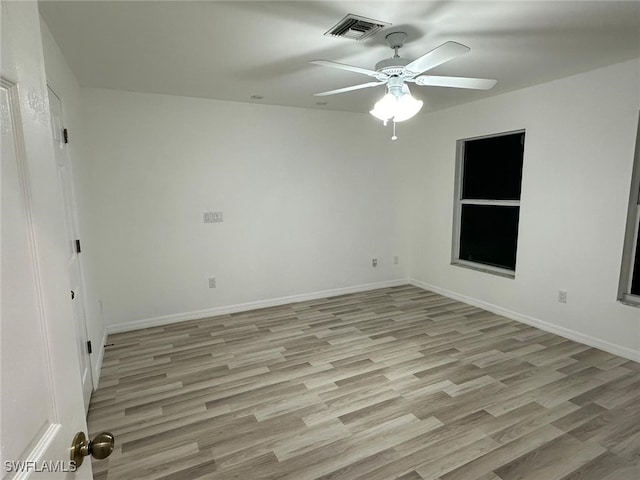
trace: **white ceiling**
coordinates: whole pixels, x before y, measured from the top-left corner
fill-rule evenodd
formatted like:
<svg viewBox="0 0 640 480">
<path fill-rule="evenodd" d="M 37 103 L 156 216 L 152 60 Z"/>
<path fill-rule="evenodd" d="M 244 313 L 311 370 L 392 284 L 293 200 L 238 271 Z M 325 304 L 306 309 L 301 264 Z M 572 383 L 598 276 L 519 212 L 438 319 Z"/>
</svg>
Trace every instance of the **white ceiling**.
<svg viewBox="0 0 640 480">
<path fill-rule="evenodd" d="M 322 109 L 367 112 L 384 92 L 383 86 L 326 97 L 312 97 L 313 93 L 371 81 L 364 75 L 308 64 L 312 59 L 330 60 L 372 69 L 377 61 L 392 55 L 383 38 L 392 31 L 405 31 L 409 36 L 400 56 L 414 59 L 450 39 L 471 47 L 471 52 L 431 70 L 430 74 L 496 78 L 499 84 L 488 92 L 435 87 L 412 87 L 413 95 L 425 101 L 424 111 L 434 110 L 529 86 L 640 56 L 640 1 L 425 1 L 323 2 L 303 1 L 139 1 L 44 1 L 39 4 L 41 13 L 82 86 Z M 364 42 L 322 35 L 349 12 L 393 24 Z M 251 95 L 265 96 L 261 101 L 250 100 Z"/>
</svg>

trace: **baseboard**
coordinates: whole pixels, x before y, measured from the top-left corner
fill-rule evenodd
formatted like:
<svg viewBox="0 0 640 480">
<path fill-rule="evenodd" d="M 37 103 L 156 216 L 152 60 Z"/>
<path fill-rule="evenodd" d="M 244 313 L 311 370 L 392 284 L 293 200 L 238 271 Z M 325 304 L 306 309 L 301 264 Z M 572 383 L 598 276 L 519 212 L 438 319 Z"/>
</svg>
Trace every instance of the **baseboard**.
<svg viewBox="0 0 640 480">
<path fill-rule="evenodd" d="M 143 319 L 125 323 L 120 323 L 107 326 L 104 338 L 100 345 L 99 356 L 96 365 L 97 372 L 101 371 L 104 354 L 104 346 L 107 340 L 107 334 L 124 332 L 170 324 L 179 322 L 283 305 L 305 301 L 409 284 L 477 307 L 519 322 L 533 326 L 540 329 L 608 352 L 640 363 L 640 352 L 630 348 L 622 346 L 563 327 L 489 303 L 410 278 L 387 281 L 308 293 L 212 308 L 208 309 Z M 94 379 L 98 378 L 97 373 Z"/>
<path fill-rule="evenodd" d="M 278 306 L 305 301 L 367 291 L 384 288 L 406 285 L 408 281 L 407 278 L 340 288 L 257 301 L 212 308 L 208 309 L 143 319 L 130 322 L 107 325 L 107 334 L 124 332 L 165 325 L 183 321 L 193 320 L 263 308 Z"/>
<path fill-rule="evenodd" d="M 103 336 L 100 342 L 97 354 L 97 358 L 95 366 L 93 373 L 94 391 L 97 390 L 99 383 L 100 375 L 104 358 L 105 349 L 105 345 L 107 341 L 107 337 L 108 333 L 106 328 L 103 335 Z"/>
<path fill-rule="evenodd" d="M 516 321 L 527 324 L 548 332 L 556 334 L 563 337 L 637 362 L 640 362 L 640 352 L 636 350 L 625 347 L 590 336 L 574 330 L 569 329 L 526 315 L 521 314 L 489 303 L 410 278 L 408 283 L 415 286 L 483 309 Z"/>
</svg>

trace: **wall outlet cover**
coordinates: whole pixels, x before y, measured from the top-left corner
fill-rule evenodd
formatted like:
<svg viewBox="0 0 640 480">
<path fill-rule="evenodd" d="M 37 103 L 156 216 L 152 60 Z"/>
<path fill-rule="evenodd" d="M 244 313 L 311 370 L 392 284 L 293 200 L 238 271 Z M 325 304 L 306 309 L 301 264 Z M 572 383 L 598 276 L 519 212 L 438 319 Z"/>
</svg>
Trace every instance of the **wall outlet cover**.
<svg viewBox="0 0 640 480">
<path fill-rule="evenodd" d="M 563 290 L 559 290 L 558 295 L 558 301 L 562 303 L 567 303 L 567 295 L 568 295 L 567 291 Z"/>
<path fill-rule="evenodd" d="M 203 219 L 204 223 L 216 223 L 223 222 L 223 212 L 219 211 L 215 212 L 204 212 L 203 215 Z"/>
</svg>

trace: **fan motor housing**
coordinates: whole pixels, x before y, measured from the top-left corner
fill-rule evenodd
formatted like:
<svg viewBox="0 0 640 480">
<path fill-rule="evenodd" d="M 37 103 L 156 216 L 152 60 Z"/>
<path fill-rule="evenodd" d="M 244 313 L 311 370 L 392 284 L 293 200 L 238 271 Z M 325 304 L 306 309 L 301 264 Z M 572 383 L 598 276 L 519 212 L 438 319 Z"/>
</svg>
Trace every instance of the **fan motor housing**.
<svg viewBox="0 0 640 480">
<path fill-rule="evenodd" d="M 394 58 L 384 59 L 376 64 L 375 70 L 390 76 L 397 75 L 401 74 L 405 66 L 412 62 L 407 59 L 396 57 Z"/>
</svg>

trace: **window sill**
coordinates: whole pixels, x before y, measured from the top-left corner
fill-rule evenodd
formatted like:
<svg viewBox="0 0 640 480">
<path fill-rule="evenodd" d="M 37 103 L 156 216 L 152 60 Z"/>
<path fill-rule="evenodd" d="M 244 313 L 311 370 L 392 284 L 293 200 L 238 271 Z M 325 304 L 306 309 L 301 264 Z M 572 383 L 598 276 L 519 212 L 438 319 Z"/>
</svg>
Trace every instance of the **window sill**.
<svg viewBox="0 0 640 480">
<path fill-rule="evenodd" d="M 627 294 L 623 294 L 621 298 L 618 299 L 619 302 L 627 306 L 636 307 L 636 308 L 640 308 L 640 296 L 633 295 Z"/>
<path fill-rule="evenodd" d="M 497 267 L 476 263 L 458 259 L 451 260 L 451 265 L 468 269 L 490 274 L 502 277 L 511 279 L 515 279 L 515 271 L 513 271 Z"/>
</svg>

